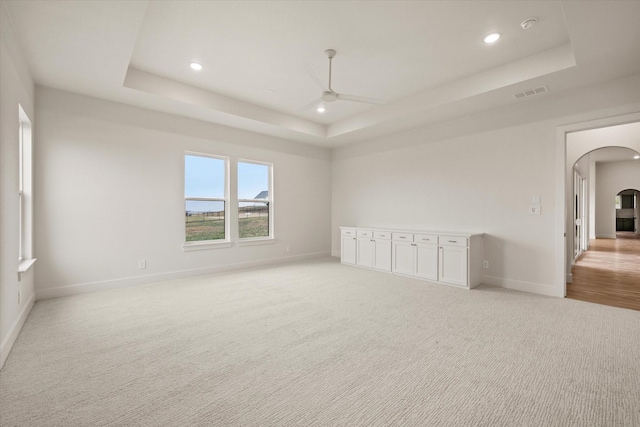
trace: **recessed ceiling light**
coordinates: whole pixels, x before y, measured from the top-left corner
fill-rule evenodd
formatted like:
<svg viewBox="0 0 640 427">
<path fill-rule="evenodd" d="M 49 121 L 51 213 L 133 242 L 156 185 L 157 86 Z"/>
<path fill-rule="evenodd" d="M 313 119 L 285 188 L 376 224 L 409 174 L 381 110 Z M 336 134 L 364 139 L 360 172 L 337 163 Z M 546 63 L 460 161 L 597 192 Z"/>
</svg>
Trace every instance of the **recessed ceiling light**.
<svg viewBox="0 0 640 427">
<path fill-rule="evenodd" d="M 320 105 L 317 109 L 317 112 L 320 113 L 324 113 L 326 111 L 325 107 L 321 106 Z"/>
<path fill-rule="evenodd" d="M 498 33 L 493 33 L 488 35 L 483 39 L 485 43 L 490 44 L 492 44 L 498 41 L 499 38 L 500 40 L 501 35 Z"/>
<path fill-rule="evenodd" d="M 640 155 L 636 155 L 632 158 L 636 159 L 640 159 Z"/>
<path fill-rule="evenodd" d="M 194 71 L 199 71 L 203 69 L 203 66 L 199 63 L 195 62 L 191 62 L 190 65 L 191 69 L 196 70 Z"/>
</svg>

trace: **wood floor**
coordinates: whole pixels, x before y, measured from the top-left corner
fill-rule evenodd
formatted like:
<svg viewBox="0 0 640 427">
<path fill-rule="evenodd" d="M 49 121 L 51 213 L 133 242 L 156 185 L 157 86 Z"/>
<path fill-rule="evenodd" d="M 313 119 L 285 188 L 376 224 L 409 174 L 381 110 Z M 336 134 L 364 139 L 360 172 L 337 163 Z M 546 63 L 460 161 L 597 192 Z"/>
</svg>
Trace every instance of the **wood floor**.
<svg viewBox="0 0 640 427">
<path fill-rule="evenodd" d="M 618 239 L 598 239 L 590 241 L 590 247 L 576 263 L 572 270 L 573 276 L 573 284 L 567 284 L 567 298 L 624 308 L 640 310 L 640 236 L 632 233 L 621 232 L 617 234 Z"/>
</svg>

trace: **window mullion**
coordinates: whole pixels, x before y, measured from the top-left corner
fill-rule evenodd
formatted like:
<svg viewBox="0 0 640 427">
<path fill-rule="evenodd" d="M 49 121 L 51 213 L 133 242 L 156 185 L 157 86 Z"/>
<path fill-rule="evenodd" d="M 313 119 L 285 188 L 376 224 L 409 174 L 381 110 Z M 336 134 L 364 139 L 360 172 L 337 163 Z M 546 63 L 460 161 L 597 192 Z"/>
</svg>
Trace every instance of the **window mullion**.
<svg viewBox="0 0 640 427">
<path fill-rule="evenodd" d="M 198 197 L 185 197 L 185 200 L 190 201 L 217 201 L 226 202 L 226 199 L 224 198 L 216 198 Z"/>
</svg>

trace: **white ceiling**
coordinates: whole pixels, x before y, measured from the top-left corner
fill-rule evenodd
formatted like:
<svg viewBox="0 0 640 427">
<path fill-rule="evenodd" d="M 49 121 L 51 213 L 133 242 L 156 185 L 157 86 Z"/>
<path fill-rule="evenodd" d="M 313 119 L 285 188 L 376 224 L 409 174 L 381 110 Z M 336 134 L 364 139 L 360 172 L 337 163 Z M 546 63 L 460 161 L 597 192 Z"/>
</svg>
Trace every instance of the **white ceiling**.
<svg viewBox="0 0 640 427">
<path fill-rule="evenodd" d="M 379 1 L 375 2 L 317 1 L 240 2 L 210 1 L 43 1 L 4 0 L 36 83 L 43 85 L 322 146 L 336 146 L 446 120 L 482 110 L 526 102 L 640 72 L 640 1 Z M 330 47 L 338 51 L 333 63 L 332 87 L 338 92 L 387 100 L 384 106 L 342 101 L 326 104 L 327 111 L 320 116 L 313 108 L 322 91 L 316 73 L 327 83 L 328 61 L 323 52 Z M 518 100 L 513 94 L 546 85 L 550 92 Z M 500 42 L 490 46 L 481 42 L 484 35 L 496 31 L 502 34 Z M 536 26 L 524 31 L 519 24 L 531 16 L 538 19 Z M 196 73 L 187 66 L 192 60 L 202 63 L 205 69 Z"/>
</svg>

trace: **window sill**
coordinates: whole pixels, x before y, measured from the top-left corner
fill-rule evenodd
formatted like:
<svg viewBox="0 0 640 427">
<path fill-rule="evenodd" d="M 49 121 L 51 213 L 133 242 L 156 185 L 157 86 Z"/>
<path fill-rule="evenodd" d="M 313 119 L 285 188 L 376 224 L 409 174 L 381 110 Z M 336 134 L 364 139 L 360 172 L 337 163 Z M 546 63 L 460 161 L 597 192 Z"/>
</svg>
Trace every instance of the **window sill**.
<svg viewBox="0 0 640 427">
<path fill-rule="evenodd" d="M 183 243 L 182 248 L 183 252 L 206 250 L 225 248 L 229 248 L 235 245 L 239 247 L 248 246 L 261 245 L 276 244 L 276 239 L 272 237 L 266 237 L 264 238 L 250 238 L 244 239 L 234 242 L 227 241 L 215 242 L 189 243 Z"/>
<path fill-rule="evenodd" d="M 219 242 L 215 242 L 195 243 L 186 243 L 182 245 L 183 252 L 197 251 L 202 250 L 218 249 L 223 248 L 228 248 L 232 246 L 232 242 L 226 241 Z"/>
<path fill-rule="evenodd" d="M 240 240 L 235 244 L 240 247 L 245 246 L 262 245 L 269 244 L 275 244 L 276 242 L 275 238 L 271 237 L 266 237 L 262 238 L 249 238 Z"/>
<path fill-rule="evenodd" d="M 32 258 L 34 259 L 25 259 L 21 260 L 19 264 L 18 271 L 20 273 L 25 273 L 34 265 L 37 260 L 37 258 Z"/>
<path fill-rule="evenodd" d="M 37 260 L 37 258 L 32 258 L 34 259 L 24 259 L 19 262 L 18 271 L 18 276 L 19 280 L 21 279 L 22 275 L 26 273 L 30 270 Z"/>
</svg>

